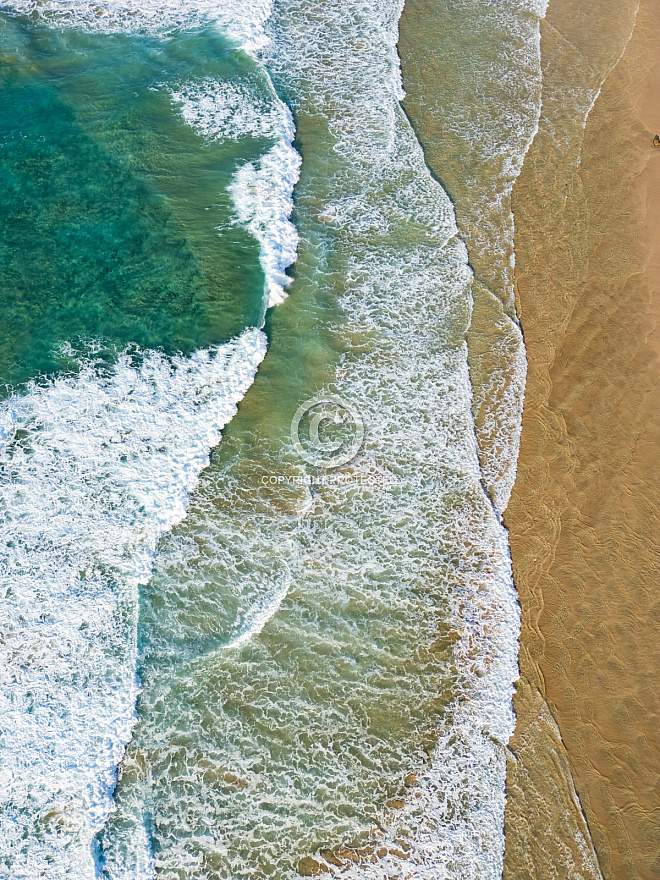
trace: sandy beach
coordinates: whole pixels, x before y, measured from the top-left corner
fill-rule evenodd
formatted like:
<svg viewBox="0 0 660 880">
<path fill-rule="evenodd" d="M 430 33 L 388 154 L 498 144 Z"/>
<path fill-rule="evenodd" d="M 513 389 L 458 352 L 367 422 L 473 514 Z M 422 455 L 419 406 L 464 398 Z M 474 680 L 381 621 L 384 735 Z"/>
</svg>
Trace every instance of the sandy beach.
<svg viewBox="0 0 660 880">
<path fill-rule="evenodd" d="M 542 30 L 544 85 L 542 122 L 512 196 L 516 226 L 516 292 L 529 363 L 517 481 L 505 518 L 510 535 L 514 574 L 522 608 L 521 677 L 516 696 L 517 730 L 509 749 L 506 878 L 604 877 L 608 880 L 645 880 L 660 876 L 660 702 L 656 685 L 660 674 L 658 571 L 660 556 L 660 332 L 660 152 L 651 143 L 660 126 L 660 3 L 642 0 L 635 22 L 633 4 L 610 2 L 575 7 L 561 0 L 552 0 Z M 576 89 L 605 77 L 582 136 L 567 112 L 569 85 Z"/>
</svg>

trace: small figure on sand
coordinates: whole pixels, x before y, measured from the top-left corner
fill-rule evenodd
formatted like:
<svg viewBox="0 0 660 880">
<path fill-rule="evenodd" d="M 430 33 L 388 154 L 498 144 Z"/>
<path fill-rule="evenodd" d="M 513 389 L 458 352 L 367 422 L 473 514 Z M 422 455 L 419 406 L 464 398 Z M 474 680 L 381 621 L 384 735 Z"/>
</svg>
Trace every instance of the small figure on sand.
<svg viewBox="0 0 660 880">
<path fill-rule="evenodd" d="M 660 136 L 656 134 L 653 140 L 653 143 L 654 147 L 660 147 Z"/>
</svg>

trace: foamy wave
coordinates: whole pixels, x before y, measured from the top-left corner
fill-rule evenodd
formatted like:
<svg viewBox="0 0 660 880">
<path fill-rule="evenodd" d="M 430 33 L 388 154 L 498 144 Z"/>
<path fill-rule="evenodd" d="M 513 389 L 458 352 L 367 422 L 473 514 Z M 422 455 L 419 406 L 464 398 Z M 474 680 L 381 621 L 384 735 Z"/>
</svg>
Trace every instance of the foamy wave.
<svg viewBox="0 0 660 880">
<path fill-rule="evenodd" d="M 540 23 L 546 11 L 547 0 L 487 0 L 476 8 L 472 0 L 454 0 L 451 15 L 457 30 L 433 61 L 428 77 L 423 73 L 425 61 L 421 53 L 410 61 L 416 82 L 411 83 L 410 112 L 421 121 L 420 131 L 435 132 L 434 142 L 428 144 L 429 154 L 441 176 L 443 156 L 453 172 L 452 184 L 461 227 L 478 280 L 474 290 L 480 309 L 477 319 L 497 326 L 478 325 L 471 337 L 471 353 L 474 369 L 474 410 L 485 486 L 499 513 L 506 507 L 516 475 L 526 372 L 525 348 L 515 312 L 514 280 L 515 264 L 515 229 L 511 203 L 512 190 L 538 128 L 541 105 L 542 79 L 540 44 Z M 480 351 L 481 337 L 487 341 Z"/>
<path fill-rule="evenodd" d="M 230 186 L 239 221 L 244 224 L 260 244 L 260 260 L 266 279 L 267 305 L 273 306 L 283 302 L 290 279 L 284 270 L 295 262 L 299 238 L 296 228 L 289 219 L 293 208 L 292 190 L 298 179 L 301 159 L 291 144 L 282 140 L 256 163 L 247 163 L 237 171 Z"/>
<path fill-rule="evenodd" d="M 95 878 L 94 837 L 112 811 L 116 769 L 135 722 L 138 587 L 149 579 L 159 537 L 185 516 L 189 494 L 220 435 L 252 381 L 266 348 L 265 334 L 251 329 L 233 343 L 186 358 L 136 352 L 124 355 L 109 373 L 90 358 L 83 360 L 80 376 L 31 386 L 25 396 L 12 398 L 0 411 L 0 462 L 7 477 L 0 530 L 10 551 L 1 562 L 5 586 L 4 629 L 12 633 L 1 648 L 8 661 L 2 700 L 9 759 L 4 768 L 0 852 L 17 879 L 51 875 Z M 288 218 L 301 159 L 292 147 L 294 128 L 290 112 L 273 91 L 270 102 L 244 84 L 208 82 L 183 84 L 171 96 L 182 105 L 184 120 L 210 138 L 268 137 L 278 142 L 263 158 L 238 170 L 232 186 L 238 217 L 259 240 L 269 305 L 282 300 L 288 279 L 284 271 L 296 258 L 297 233 Z M 219 10 L 209 3 L 141 3 L 134 8 L 120 3 L 16 2 L 8 7 L 19 14 L 35 13 L 61 24 L 102 31 L 139 30 L 162 33 L 212 20 L 252 55 L 266 44 L 263 24 L 271 3 L 236 3 Z M 154 864 L 145 827 L 139 823 L 132 833 L 131 879 L 152 876 Z M 255 607 L 237 638 L 242 641 L 261 628 L 284 596 L 277 593 L 274 606 Z M 106 855 L 109 869 L 121 876 L 121 846 Z"/>
<path fill-rule="evenodd" d="M 452 705 L 429 771 L 420 775 L 414 794 L 383 836 L 395 845 L 400 831 L 410 848 L 404 859 L 393 845 L 384 863 L 356 865 L 344 876 L 499 877 L 502 865 L 505 747 L 513 726 L 511 692 L 516 673 L 517 610 L 504 533 L 480 487 L 464 336 L 470 319 L 470 273 L 447 195 L 429 176 L 418 144 L 398 105 L 402 89 L 395 42 L 402 3 L 356 0 L 311 9 L 308 0 L 278 3 L 271 38 L 252 24 L 268 12 L 269 4 L 233 4 L 227 19 L 245 44 L 263 53 L 280 80 L 292 83 L 299 112 L 322 115 L 339 165 L 315 204 L 320 224 L 330 222 L 343 271 L 341 304 L 347 314 L 339 387 L 370 423 L 372 444 L 356 467 L 382 466 L 395 480 L 405 475 L 394 496 L 339 488 L 325 493 L 326 517 L 310 512 L 292 537 L 300 545 L 301 569 L 320 595 L 332 577 L 346 592 L 357 583 L 359 608 L 373 594 L 373 603 L 404 602 L 400 582 L 411 595 L 428 589 L 428 615 L 419 621 L 418 644 L 432 645 L 438 634 L 431 610 L 448 598 L 451 622 L 459 636 L 453 657 L 459 670 L 461 698 Z M 131 549 L 128 557 L 103 545 L 99 552 L 105 568 L 132 575 L 131 584 L 148 577 L 155 539 L 146 523 L 175 521 L 157 507 L 163 483 L 140 482 L 140 468 L 131 464 L 117 494 L 104 497 L 103 517 L 95 515 L 93 534 L 113 536 L 113 546 Z M 294 157 L 276 154 L 281 142 L 260 161 L 239 170 L 232 187 L 240 219 L 260 238 L 266 275 L 275 278 L 274 296 L 282 294 L 286 234 L 279 234 L 268 258 L 267 221 L 283 228 L 282 191 L 275 178 Z M 163 871 L 195 870 L 207 846 L 212 857 L 223 852 L 207 825 L 211 802 L 186 802 L 186 822 L 200 831 L 194 848 L 187 849 L 192 833 L 182 827 L 180 803 L 168 794 L 165 768 L 158 803 Z M 111 637 L 97 642 L 109 657 L 135 641 L 132 596 L 127 598 L 125 619 L 115 623 L 101 574 L 96 575 L 98 604 L 110 608 Z M 101 767 L 95 765 L 83 779 L 106 795 L 96 820 L 110 809 L 109 789 L 119 746 Z M 236 738 L 224 737 L 222 747 L 249 740 L 249 731 L 224 707 L 217 691 L 215 726 L 222 721 Z M 146 433 L 140 441 L 161 471 L 187 447 L 178 441 L 173 454 L 161 455 L 162 437 Z M 276 549 L 292 532 L 291 522 L 282 516 L 278 528 L 257 522 L 259 537 Z M 102 712 L 98 735 L 84 740 L 84 755 L 97 756 L 109 723 Z M 227 569 L 243 573 L 246 550 L 242 534 L 231 552 L 240 563 Z M 121 686 L 134 681 L 134 666 L 115 659 Z M 207 680 L 185 682 L 176 698 L 184 701 L 193 687 L 206 694 Z M 88 841 L 94 824 L 80 795 L 74 812 L 85 819 Z M 185 499 L 186 471 L 185 457 L 174 469 Z M 270 612 L 267 602 L 244 632 L 253 631 Z M 153 867 L 144 852 L 146 832 L 139 839 L 137 862 Z M 205 754 L 204 758 L 220 770 L 226 757 Z M 133 717 L 124 708 L 122 736 L 127 736 Z M 169 720 L 183 728 L 191 722 L 182 712 Z M 135 786 L 135 815 L 142 814 L 141 794 Z M 285 770 L 282 792 L 289 792 L 291 767 Z M 170 21 L 186 20 L 187 13 L 175 8 Z M 87 464 L 90 475 L 99 475 L 97 458 Z M 143 7 L 135 22 L 153 22 Z M 250 864 L 229 867 L 247 877 Z M 129 381 L 126 399 L 139 406 Z M 119 450 L 130 441 L 117 429 Z M 157 682 L 150 699 L 164 699 Z M 246 823 L 239 821 L 234 836 L 238 841 Z M 109 666 L 104 654 L 93 669 Z M 171 7 L 163 3 L 163 28 Z M 105 446 L 94 446 L 104 463 Z M 245 25 L 234 11 L 246 10 Z M 221 797 L 210 785 L 207 798 Z M 214 687 L 223 687 L 222 676 L 215 676 Z M 190 8 L 206 16 L 203 6 Z M 346 772 L 339 764 L 336 779 Z"/>
<path fill-rule="evenodd" d="M 258 598 L 238 623 L 236 630 L 229 642 L 223 649 L 240 647 L 260 633 L 268 621 L 276 614 L 287 595 L 293 579 L 290 573 L 285 577 L 275 587 L 272 592 Z"/>
<path fill-rule="evenodd" d="M 181 112 L 187 123 L 208 138 L 268 137 L 278 141 L 260 160 L 244 164 L 236 173 L 229 188 L 236 210 L 238 222 L 247 228 L 260 244 L 260 261 L 265 277 L 266 306 L 276 306 L 286 298 L 286 288 L 290 282 L 285 270 L 295 262 L 299 236 L 290 218 L 293 208 L 293 190 L 299 178 L 301 158 L 292 145 L 295 135 L 295 126 L 289 109 L 272 89 L 269 101 L 264 96 L 256 97 L 250 86 L 206 80 L 200 83 L 189 83 L 172 92 L 173 99 L 181 104 Z"/>
<path fill-rule="evenodd" d="M 184 4 L 179 0 L 136 0 L 135 4 L 117 0 L 35 0 L 5 0 L 1 8 L 14 14 L 38 16 L 64 26 L 103 32 L 133 31 L 166 34 L 176 30 L 216 23 L 237 46 L 254 56 L 268 44 L 264 26 L 272 10 L 272 0 L 234 0 L 230 3 L 220 5 L 212 0 L 189 0 Z"/>
<path fill-rule="evenodd" d="M 244 83 L 206 79 L 201 81 L 186 83 L 171 91 L 172 99 L 181 105 L 181 113 L 186 123 L 208 138 L 217 139 L 238 139 L 246 136 L 278 139 L 284 137 L 293 138 L 292 122 L 286 112 L 286 108 L 273 94 L 270 101 L 264 95 L 258 95 L 249 83 Z"/>
<path fill-rule="evenodd" d="M 1 709 L 5 742 L 0 830 L 0 851 L 16 877 L 58 876 L 95 877 L 91 843 L 111 810 L 116 768 L 135 721 L 137 588 L 149 578 L 158 538 L 185 515 L 189 495 L 224 425 L 232 418 L 264 355 L 267 343 L 261 330 L 248 330 L 235 342 L 185 358 L 151 353 L 124 354 L 111 370 L 89 359 L 82 362 L 80 375 L 33 385 L 1 406 L 3 430 L 0 532 L 2 538 L 3 628 Z"/>
</svg>

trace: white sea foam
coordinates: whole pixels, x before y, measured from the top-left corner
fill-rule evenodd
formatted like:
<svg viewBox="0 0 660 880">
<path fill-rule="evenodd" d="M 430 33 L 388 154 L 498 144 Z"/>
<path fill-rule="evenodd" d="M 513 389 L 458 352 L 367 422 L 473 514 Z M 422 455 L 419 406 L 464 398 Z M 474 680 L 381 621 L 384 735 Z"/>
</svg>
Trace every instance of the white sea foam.
<svg viewBox="0 0 660 880">
<path fill-rule="evenodd" d="M 116 768 L 135 721 L 137 590 L 149 578 L 158 538 L 185 516 L 189 494 L 226 424 L 251 383 L 265 351 L 265 335 L 249 329 L 236 342 L 183 359 L 145 353 L 140 367 L 126 354 L 108 375 L 88 357 L 79 376 L 33 386 L 0 408 L 0 462 L 4 470 L 2 530 L 7 553 L 1 563 L 5 589 L 4 624 L 9 635 L 2 648 L 8 662 L 3 693 L 4 773 L 0 858 L 11 867 L 11 877 L 29 879 L 49 873 L 70 877 L 96 877 L 92 840 L 112 810 Z M 285 298 L 286 268 L 295 260 L 297 235 L 289 217 L 301 158 L 291 146 L 295 132 L 290 112 L 273 91 L 269 101 L 245 84 L 206 82 L 184 84 L 172 93 L 188 123 L 213 138 L 268 137 L 278 143 L 260 159 L 239 169 L 232 186 L 238 217 L 259 240 L 270 305 Z M 135 10 L 116 3 L 18 2 L 7 4 L 17 13 L 38 13 L 66 25 L 105 31 L 130 29 L 164 32 L 213 18 L 230 38 L 252 54 L 266 43 L 261 25 L 271 4 L 234 4 L 220 11 L 210 4 L 145 3 Z M 153 866 L 147 834 L 141 826 L 137 860 L 140 876 L 150 876 Z M 246 633 L 259 631 L 270 612 L 266 606 L 246 617 Z"/>
<path fill-rule="evenodd" d="M 116 768 L 135 721 L 137 587 L 149 578 L 157 539 L 185 515 L 189 494 L 221 433 L 251 383 L 266 349 L 264 333 L 249 329 L 235 342 L 185 358 L 146 352 L 138 367 L 127 353 L 104 376 L 92 357 L 83 362 L 80 375 L 34 385 L 1 405 L 5 441 L 0 450 L 2 474 L 2 631 L 3 782 L 0 852 L 13 877 L 95 877 L 91 843 L 111 811 Z"/>
<path fill-rule="evenodd" d="M 480 319 L 495 322 L 496 329 L 488 334 L 491 350 L 482 357 L 475 373 L 475 409 L 484 483 L 498 511 L 506 507 L 516 475 L 526 371 L 525 345 L 516 319 L 514 298 L 514 223 L 510 195 L 538 126 L 541 103 L 542 78 L 540 48 L 540 22 L 547 8 L 546 0 L 490 0 L 476 4 L 471 0 L 454 0 L 439 4 L 434 32 L 443 20 L 450 31 L 436 50 L 430 45 L 430 69 L 426 73 L 423 53 L 414 51 L 411 64 L 410 113 L 420 115 L 421 131 L 435 132 L 434 142 L 427 145 L 439 176 L 451 179 L 461 227 L 479 285 Z M 409 33 L 421 24 L 413 20 Z"/>
<path fill-rule="evenodd" d="M 253 88 L 246 84 L 206 81 L 187 83 L 172 92 L 173 99 L 181 105 L 181 112 L 186 122 L 207 138 L 236 139 L 247 136 L 275 139 L 277 143 L 260 159 L 245 164 L 236 172 L 229 188 L 236 210 L 237 220 L 248 229 L 260 244 L 260 261 L 265 277 L 265 294 L 267 307 L 279 304 L 286 298 L 286 288 L 291 282 L 285 271 L 295 261 L 298 243 L 298 233 L 290 218 L 293 208 L 293 189 L 299 177 L 301 158 L 292 145 L 295 135 L 295 126 L 289 109 L 270 86 L 270 95 L 255 96 Z"/>
<path fill-rule="evenodd" d="M 260 260 L 265 276 L 266 293 L 268 307 L 280 304 L 286 297 L 286 288 L 291 282 L 285 271 L 295 260 L 299 238 L 296 228 L 289 219 L 293 208 L 293 187 L 298 180 L 301 158 L 290 142 L 282 140 L 256 162 L 243 165 L 236 173 L 230 186 L 239 221 L 244 224 L 260 244 Z"/>
<path fill-rule="evenodd" d="M 254 603 L 237 622 L 236 629 L 229 643 L 222 649 L 233 648 L 238 648 L 259 634 L 270 619 L 276 614 L 287 595 L 292 583 L 292 577 L 290 573 L 274 586 L 273 591 L 258 597 Z"/>
<path fill-rule="evenodd" d="M 237 139 L 248 136 L 264 138 L 292 140 L 294 135 L 293 124 L 287 108 L 272 91 L 270 95 L 258 94 L 250 82 L 219 81 L 211 79 L 184 83 L 171 91 L 172 99 L 181 106 L 181 113 L 186 123 L 210 139 Z"/>
<path fill-rule="evenodd" d="M 133 31 L 165 34 L 181 29 L 216 23 L 237 46 L 254 56 L 268 44 L 264 26 L 272 10 L 272 0 L 234 0 L 230 3 L 219 4 L 211 0 L 189 0 L 185 4 L 178 0 L 138 0 L 134 3 L 116 0 L 35 0 L 5 0 L 2 9 L 22 15 L 38 15 L 59 25 L 103 32 L 116 32 Z"/>
</svg>

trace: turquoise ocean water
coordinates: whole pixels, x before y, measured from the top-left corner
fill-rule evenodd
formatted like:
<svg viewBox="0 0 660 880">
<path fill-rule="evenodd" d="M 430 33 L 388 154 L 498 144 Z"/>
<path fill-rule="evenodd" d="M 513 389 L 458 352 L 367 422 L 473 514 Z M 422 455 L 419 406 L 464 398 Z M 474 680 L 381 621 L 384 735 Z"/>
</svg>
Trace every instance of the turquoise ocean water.
<svg viewBox="0 0 660 880">
<path fill-rule="evenodd" d="M 498 877 L 502 863 L 505 745 L 512 729 L 511 691 L 516 675 L 518 612 L 505 533 L 478 453 L 466 338 L 472 315 L 474 277 L 449 197 L 428 167 L 406 114 L 396 45 L 402 5 L 396 2 L 233 2 L 213 5 L 18 2 L 0 15 L 0 249 L 0 380 L 3 676 L 0 753 L 0 876 L 15 878 L 286 878 L 326 871 L 350 877 Z M 538 37 L 538 15 L 530 4 L 501 4 L 492 33 L 506 24 Z M 510 229 L 501 203 L 514 171 L 481 200 L 492 230 Z M 500 441 L 510 457 L 516 413 Z M 538 108 L 531 102 L 525 120 L 532 132 Z M 494 260 L 511 260 L 499 241 Z M 519 369 L 519 354 L 500 369 Z"/>
</svg>

